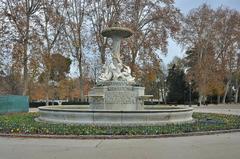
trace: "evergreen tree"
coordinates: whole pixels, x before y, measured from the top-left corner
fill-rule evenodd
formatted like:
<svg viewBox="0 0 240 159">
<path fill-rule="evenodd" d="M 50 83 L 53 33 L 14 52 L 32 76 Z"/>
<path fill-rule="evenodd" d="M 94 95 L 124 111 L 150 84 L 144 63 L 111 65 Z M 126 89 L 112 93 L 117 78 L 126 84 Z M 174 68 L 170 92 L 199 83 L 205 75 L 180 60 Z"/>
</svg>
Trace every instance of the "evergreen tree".
<svg viewBox="0 0 240 159">
<path fill-rule="evenodd" d="M 187 98 L 188 94 L 188 87 L 186 82 L 185 81 L 185 77 L 184 70 L 178 67 L 175 66 L 177 65 L 173 65 L 172 68 L 169 69 L 169 73 L 167 79 L 168 92 L 167 97 L 167 101 L 168 103 L 172 103 L 183 104 Z"/>
</svg>

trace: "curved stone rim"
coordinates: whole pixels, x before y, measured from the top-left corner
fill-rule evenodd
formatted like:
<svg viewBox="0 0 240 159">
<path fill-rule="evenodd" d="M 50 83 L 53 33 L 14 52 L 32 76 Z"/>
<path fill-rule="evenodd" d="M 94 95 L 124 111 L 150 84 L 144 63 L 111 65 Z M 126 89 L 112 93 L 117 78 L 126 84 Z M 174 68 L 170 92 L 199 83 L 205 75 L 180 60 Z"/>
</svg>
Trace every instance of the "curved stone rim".
<svg viewBox="0 0 240 159">
<path fill-rule="evenodd" d="M 114 35 L 117 36 L 124 38 L 126 38 L 132 36 L 133 32 L 131 29 L 123 27 L 109 27 L 111 28 L 107 28 L 103 30 L 101 34 L 103 35 L 101 36 L 108 37 L 113 37 Z"/>
<path fill-rule="evenodd" d="M 132 110 L 127 110 L 123 111 L 119 110 L 96 110 L 87 109 L 83 110 L 75 109 L 64 109 L 60 107 L 55 106 L 47 106 L 45 107 L 39 107 L 39 111 L 40 115 L 37 119 L 38 121 L 54 123 L 74 124 L 79 125 L 88 125 L 111 126 L 120 126 L 155 125 L 161 125 L 179 123 L 186 123 L 193 122 L 192 114 L 194 109 L 190 108 L 176 109 L 166 110 L 138 110 L 140 111 Z"/>
<path fill-rule="evenodd" d="M 175 109 L 168 109 L 165 107 L 166 109 L 158 110 L 160 109 L 154 109 L 136 110 L 109 110 L 93 109 L 89 109 L 86 107 L 80 106 L 82 107 L 77 108 L 77 107 L 77 105 L 70 105 L 68 106 L 44 106 L 38 107 L 39 110 L 56 111 L 73 112 L 77 112 L 82 113 L 80 112 L 87 113 L 85 112 L 92 113 L 140 113 L 138 114 L 145 113 L 166 113 L 173 112 L 171 113 L 178 112 L 182 112 L 191 111 L 194 109 L 192 108 L 178 107 Z M 73 108 L 65 109 L 69 107 L 76 107 L 76 108 Z"/>
</svg>

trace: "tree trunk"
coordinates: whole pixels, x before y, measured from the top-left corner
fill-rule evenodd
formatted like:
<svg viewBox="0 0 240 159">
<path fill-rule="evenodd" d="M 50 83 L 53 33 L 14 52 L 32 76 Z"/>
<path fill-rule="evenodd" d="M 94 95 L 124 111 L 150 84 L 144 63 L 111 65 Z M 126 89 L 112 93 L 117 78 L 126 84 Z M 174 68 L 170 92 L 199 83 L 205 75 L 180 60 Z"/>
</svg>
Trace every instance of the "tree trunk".
<svg viewBox="0 0 240 159">
<path fill-rule="evenodd" d="M 45 83 L 46 91 L 45 89 L 46 93 L 46 104 L 48 107 L 49 103 L 49 86 L 50 76 L 51 66 L 51 62 L 49 61 L 50 59 L 50 50 L 48 46 L 47 54 L 48 52 L 47 59 L 46 63 L 47 61 L 46 66 L 47 67 L 46 74 L 47 72 L 45 79 L 46 77 L 45 81 L 46 79 Z"/>
<path fill-rule="evenodd" d="M 84 87 L 83 74 L 81 63 L 79 63 L 79 73 L 80 75 L 79 79 L 80 89 L 80 97 L 81 101 L 85 99 L 84 96 Z"/>
<path fill-rule="evenodd" d="M 203 105 L 202 104 L 203 95 L 200 94 L 198 100 L 199 106 Z"/>
<path fill-rule="evenodd" d="M 49 92 L 47 88 L 46 97 L 46 106 L 49 106 Z"/>
<path fill-rule="evenodd" d="M 164 91 L 163 90 L 162 85 L 160 89 L 161 94 L 162 102 L 165 103 Z M 159 98 L 160 98 L 160 97 L 159 96 Z"/>
<path fill-rule="evenodd" d="M 206 102 L 207 96 L 204 95 L 203 97 L 203 101 L 204 105 L 208 104 Z"/>
<path fill-rule="evenodd" d="M 24 46 L 23 59 L 24 71 L 23 69 L 24 78 L 23 76 L 24 89 L 22 94 L 25 96 L 27 95 L 28 87 L 28 56 L 27 51 L 28 53 L 28 48 L 29 32 L 29 28 L 30 18 L 31 17 L 27 16 L 27 24 L 26 33 L 24 41 Z"/>
<path fill-rule="evenodd" d="M 45 87 L 46 85 L 46 91 L 45 89 L 46 93 L 46 106 L 50 105 L 49 104 L 49 76 L 45 77 L 47 78 L 45 82 L 46 82 L 45 85 L 46 83 Z"/>
<path fill-rule="evenodd" d="M 163 84 L 164 84 L 163 90 L 164 92 L 164 104 L 167 104 L 167 85 L 165 80 Z"/>
<path fill-rule="evenodd" d="M 237 86 L 235 94 L 235 101 L 233 102 L 238 103 L 238 97 L 240 86 Z"/>
<path fill-rule="evenodd" d="M 221 98 L 219 94 L 217 97 L 217 104 L 220 104 L 220 98 Z"/>
<path fill-rule="evenodd" d="M 225 104 L 226 98 L 229 88 L 231 80 L 227 80 L 229 81 L 227 82 L 224 94 L 222 101 L 222 104 Z"/>
<path fill-rule="evenodd" d="M 26 96 L 28 91 L 28 71 L 27 62 L 28 60 L 27 53 L 24 53 L 24 78 L 23 76 L 24 89 L 22 95 Z"/>
</svg>

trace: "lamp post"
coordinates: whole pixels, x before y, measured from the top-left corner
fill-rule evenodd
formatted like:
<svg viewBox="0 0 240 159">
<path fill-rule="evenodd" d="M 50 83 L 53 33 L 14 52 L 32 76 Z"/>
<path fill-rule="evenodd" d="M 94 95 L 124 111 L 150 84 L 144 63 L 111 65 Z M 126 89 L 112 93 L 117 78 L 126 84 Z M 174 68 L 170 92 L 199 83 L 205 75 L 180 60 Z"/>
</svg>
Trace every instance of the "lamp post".
<svg viewBox="0 0 240 159">
<path fill-rule="evenodd" d="M 167 97 L 167 81 L 168 80 L 164 79 L 164 87 L 163 92 L 164 100 L 164 104 L 167 104 L 166 95 Z"/>
<path fill-rule="evenodd" d="M 191 98 L 192 92 L 191 91 L 191 87 L 192 83 L 190 79 L 189 84 L 189 107 L 193 106 L 192 105 Z M 188 73 L 189 67 L 184 69 L 184 74 L 186 75 Z M 187 97 L 186 96 L 186 98 L 187 98 Z"/>
<path fill-rule="evenodd" d="M 190 80 L 189 85 L 189 107 L 193 106 L 192 105 L 191 100 L 191 84 L 192 84 Z"/>
<path fill-rule="evenodd" d="M 159 105 L 160 103 L 160 88 L 159 87 L 160 83 L 160 79 L 158 77 L 156 80 L 157 88 L 158 102 Z"/>
<path fill-rule="evenodd" d="M 94 66 L 94 85 L 96 85 L 97 81 L 97 66 Z"/>
</svg>

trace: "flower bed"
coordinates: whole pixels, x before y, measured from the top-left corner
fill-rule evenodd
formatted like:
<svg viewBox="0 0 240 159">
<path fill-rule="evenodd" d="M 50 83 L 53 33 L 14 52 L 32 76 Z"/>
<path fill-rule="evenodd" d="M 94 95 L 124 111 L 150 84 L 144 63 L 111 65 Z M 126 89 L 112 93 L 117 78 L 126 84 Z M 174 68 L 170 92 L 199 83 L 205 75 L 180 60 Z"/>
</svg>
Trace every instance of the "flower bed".
<svg viewBox="0 0 240 159">
<path fill-rule="evenodd" d="M 62 124 L 52 124 L 40 122 L 35 121 L 35 119 L 40 114 L 36 113 L 18 113 L 14 114 L 0 115 L 0 133 L 11 134 L 33 134 L 56 135 L 149 135 L 172 134 L 178 134 L 192 132 L 197 132 L 210 131 L 221 130 L 240 129 L 240 116 L 204 113 L 194 113 L 193 116 L 196 122 L 184 124 L 172 124 L 160 126 L 133 126 L 129 127 L 125 126 L 123 127 L 97 126 L 91 125 L 93 126 L 70 125 Z"/>
</svg>

